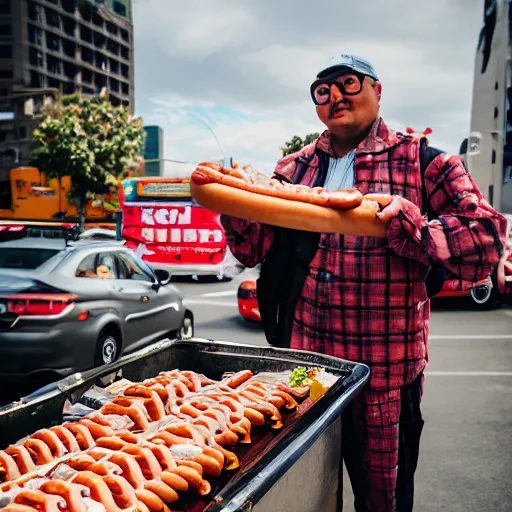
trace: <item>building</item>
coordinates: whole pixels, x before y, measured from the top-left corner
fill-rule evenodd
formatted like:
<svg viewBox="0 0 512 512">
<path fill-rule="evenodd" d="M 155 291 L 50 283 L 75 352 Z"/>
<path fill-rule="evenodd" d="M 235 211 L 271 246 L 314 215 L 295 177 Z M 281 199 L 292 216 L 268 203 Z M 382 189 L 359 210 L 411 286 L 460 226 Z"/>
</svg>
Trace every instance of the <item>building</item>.
<svg viewBox="0 0 512 512">
<path fill-rule="evenodd" d="M 164 176 L 163 145 L 163 131 L 161 127 L 155 126 L 146 126 L 144 129 L 146 133 L 146 142 L 144 160 L 145 158 L 145 176 Z"/>
<path fill-rule="evenodd" d="M 124 105 L 134 110 L 133 26 L 131 0 L 0 0 L 0 181 L 5 180 L 8 169 L 27 163 L 31 148 L 31 135 L 39 119 L 41 106 L 52 98 L 56 90 L 68 95 L 80 90 L 83 94 L 94 94 L 107 86 L 112 104 Z"/>
<path fill-rule="evenodd" d="M 483 22 L 476 49 L 470 131 L 468 139 L 463 142 L 460 151 L 471 174 L 481 191 L 492 206 L 503 213 L 512 214 L 512 0 L 480 0 L 483 13 Z"/>
</svg>

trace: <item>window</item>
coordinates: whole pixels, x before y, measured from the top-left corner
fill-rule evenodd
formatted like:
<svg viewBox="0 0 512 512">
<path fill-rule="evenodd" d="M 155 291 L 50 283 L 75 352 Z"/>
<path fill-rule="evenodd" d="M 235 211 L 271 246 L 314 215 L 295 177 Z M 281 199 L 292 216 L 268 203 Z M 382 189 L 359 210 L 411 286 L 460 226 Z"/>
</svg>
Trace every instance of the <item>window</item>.
<svg viewBox="0 0 512 512">
<path fill-rule="evenodd" d="M 100 278 L 105 279 L 118 279 L 118 275 L 115 263 L 115 259 L 112 253 L 100 253 L 98 257 L 98 261 L 96 269 L 96 273 Z"/>
<path fill-rule="evenodd" d="M 30 48 L 29 51 L 29 61 L 32 66 L 40 67 L 44 67 L 44 57 L 42 52 L 37 50 L 34 48 Z"/>
<path fill-rule="evenodd" d="M 61 47 L 61 38 L 49 32 L 46 32 L 46 39 L 47 47 L 48 49 L 56 52 L 60 51 Z"/>
<path fill-rule="evenodd" d="M 96 260 L 97 254 L 93 254 L 86 257 L 78 266 L 75 273 L 75 277 L 94 278 L 98 277 L 95 271 L 96 269 Z"/>
<path fill-rule="evenodd" d="M 118 253 L 119 263 L 119 279 L 125 279 L 149 282 L 153 283 L 155 281 L 152 274 L 151 270 L 146 266 L 144 262 L 138 260 L 133 255 L 126 252 Z"/>
<path fill-rule="evenodd" d="M 28 15 L 30 19 L 38 22 L 42 22 L 43 20 L 42 10 L 41 6 L 38 5 L 33 2 L 30 2 L 28 8 Z"/>
<path fill-rule="evenodd" d="M 51 26 L 55 27 L 60 28 L 60 15 L 52 9 L 46 8 L 46 23 Z"/>
<path fill-rule="evenodd" d="M 0 268 L 17 269 L 36 269 L 51 258 L 60 252 L 57 250 L 37 248 L 2 248 L 0 251 Z"/>
<path fill-rule="evenodd" d="M 1 38 L 5 38 L 11 36 L 12 34 L 12 32 L 11 25 L 7 24 L 0 24 L 0 36 Z"/>
<path fill-rule="evenodd" d="M 36 27 L 31 24 L 28 24 L 28 29 L 29 39 L 30 43 L 42 46 L 43 36 L 43 31 L 40 29 Z"/>
<path fill-rule="evenodd" d="M 0 59 L 8 59 L 12 58 L 12 46 L 10 45 L 0 45 Z"/>
<path fill-rule="evenodd" d="M 10 4 L 10 0 L 0 0 L 0 14 L 10 14 L 11 10 Z"/>
<path fill-rule="evenodd" d="M 125 3 L 119 0 L 114 0 L 113 5 L 113 11 L 118 15 L 123 17 L 127 17 L 127 7 Z"/>
<path fill-rule="evenodd" d="M 4 70 L 0 70 L 0 79 L 12 79 L 13 77 L 13 70 L 11 69 L 2 69 Z"/>
<path fill-rule="evenodd" d="M 85 278 L 116 279 L 118 278 L 118 276 L 115 264 L 115 259 L 112 253 L 108 252 L 97 254 L 92 254 L 86 257 L 79 265 L 76 270 L 75 275 L 76 277 Z"/>
</svg>

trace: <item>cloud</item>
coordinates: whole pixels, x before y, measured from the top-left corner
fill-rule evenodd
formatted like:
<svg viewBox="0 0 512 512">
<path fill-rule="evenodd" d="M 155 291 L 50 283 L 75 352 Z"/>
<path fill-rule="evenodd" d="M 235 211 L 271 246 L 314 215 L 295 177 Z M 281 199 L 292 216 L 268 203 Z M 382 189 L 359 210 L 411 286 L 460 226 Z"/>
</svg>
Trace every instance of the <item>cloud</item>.
<svg viewBox="0 0 512 512">
<path fill-rule="evenodd" d="M 309 84 L 328 56 L 335 52 L 357 53 L 373 61 L 383 83 L 382 114 L 392 128 L 403 129 L 408 125 L 421 130 L 429 125 L 433 130 L 431 143 L 455 153 L 469 129 L 475 51 L 483 15 L 483 0 L 431 0 L 421 3 L 400 0 L 347 2 L 336 0 L 296 0 L 289 2 L 234 0 L 189 0 L 185 3 L 177 0 L 134 0 L 135 39 L 136 109 L 148 124 L 158 124 L 165 129 L 165 158 L 194 161 L 220 158 L 223 151 L 242 163 L 250 163 L 269 173 L 281 155 L 279 147 L 295 134 L 302 136 L 324 130 L 317 118 L 309 96 Z M 174 172 L 169 162 L 168 171 Z"/>
</svg>

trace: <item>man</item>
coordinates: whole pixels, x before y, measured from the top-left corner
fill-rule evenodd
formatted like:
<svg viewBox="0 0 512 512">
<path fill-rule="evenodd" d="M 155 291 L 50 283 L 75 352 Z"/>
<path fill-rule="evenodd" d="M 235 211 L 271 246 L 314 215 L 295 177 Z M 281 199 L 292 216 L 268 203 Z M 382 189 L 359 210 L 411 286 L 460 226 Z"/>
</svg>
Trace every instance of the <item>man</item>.
<svg viewBox="0 0 512 512">
<path fill-rule="evenodd" d="M 428 358 L 427 344 L 430 309 L 425 278 L 430 267 L 436 264 L 462 279 L 478 283 L 491 275 L 502 256 L 506 234 L 506 221 L 485 200 L 458 157 L 437 152 L 422 176 L 420 169 L 420 143 L 425 144 L 424 138 L 397 133 L 389 129 L 378 114 L 382 87 L 373 65 L 356 56 L 340 55 L 320 72 L 311 87 L 311 94 L 319 118 L 328 128 L 315 142 L 278 162 L 274 176 L 281 180 L 334 190 L 356 187 L 364 194 L 371 194 L 381 205 L 380 217 L 387 226 L 387 239 L 319 234 L 297 298 L 289 314 L 291 348 L 314 351 L 367 364 L 372 371 L 368 387 L 346 411 L 343 420 L 343 456 L 352 483 L 357 511 L 397 511 L 413 510 L 413 477 L 418 457 L 419 441 L 423 423 L 420 408 L 423 374 Z M 285 250 L 279 230 L 270 226 L 223 216 L 222 220 L 233 255 L 249 268 L 263 262 L 261 279 L 270 256 Z M 342 510 L 341 483 L 338 495 L 338 509 Z M 433 212 L 428 221 L 424 212 Z"/>
</svg>

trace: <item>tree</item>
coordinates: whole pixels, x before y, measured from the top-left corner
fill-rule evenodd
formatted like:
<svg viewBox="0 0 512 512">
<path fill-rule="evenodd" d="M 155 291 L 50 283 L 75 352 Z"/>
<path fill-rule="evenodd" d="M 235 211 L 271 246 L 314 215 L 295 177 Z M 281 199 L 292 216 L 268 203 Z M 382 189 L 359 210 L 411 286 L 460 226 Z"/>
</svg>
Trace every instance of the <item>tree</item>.
<svg viewBox="0 0 512 512">
<path fill-rule="evenodd" d="M 79 200 L 79 213 L 83 222 L 86 199 L 92 199 L 98 194 L 106 194 L 122 180 L 128 167 L 135 165 L 144 149 L 145 137 L 142 119 L 132 117 L 125 107 L 114 107 L 108 100 L 107 90 L 103 89 L 96 97 L 84 97 L 80 94 L 65 96 L 57 96 L 55 102 L 45 106 L 43 112 L 45 116 L 33 134 L 36 146 L 31 156 L 31 163 L 49 178 L 71 177 L 71 196 Z"/>
<path fill-rule="evenodd" d="M 319 137 L 319 133 L 315 133 L 311 134 L 307 134 L 303 141 L 299 136 L 294 136 L 291 140 L 286 142 L 284 147 L 280 148 L 282 152 L 283 157 L 290 154 L 294 153 L 298 151 L 307 145 L 311 143 Z"/>
</svg>

